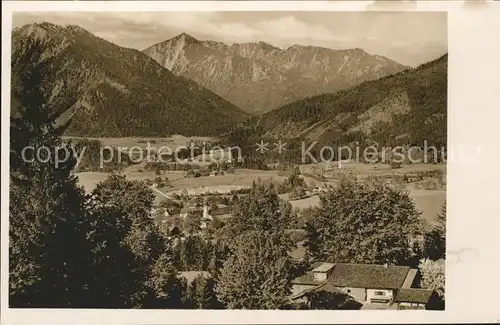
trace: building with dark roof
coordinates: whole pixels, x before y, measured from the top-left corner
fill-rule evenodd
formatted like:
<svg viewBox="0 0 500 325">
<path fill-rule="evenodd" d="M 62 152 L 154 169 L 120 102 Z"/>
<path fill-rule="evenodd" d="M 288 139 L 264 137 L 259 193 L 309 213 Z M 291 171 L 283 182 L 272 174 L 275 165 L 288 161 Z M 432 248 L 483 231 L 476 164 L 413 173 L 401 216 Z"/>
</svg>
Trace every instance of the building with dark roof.
<svg viewBox="0 0 500 325">
<path fill-rule="evenodd" d="M 406 266 L 363 264 L 337 263 L 315 263 L 310 271 L 292 281 L 293 286 L 291 297 L 298 297 L 302 291 L 308 292 L 317 288 L 329 288 L 332 290 L 339 290 L 351 296 L 356 300 L 363 303 L 393 303 L 396 295 L 399 289 L 408 289 L 415 286 L 419 271 Z"/>
<path fill-rule="evenodd" d="M 416 288 L 402 288 L 397 291 L 394 301 L 402 309 L 441 309 L 440 307 L 441 301 L 435 292 L 435 291 L 426 289 Z"/>
</svg>

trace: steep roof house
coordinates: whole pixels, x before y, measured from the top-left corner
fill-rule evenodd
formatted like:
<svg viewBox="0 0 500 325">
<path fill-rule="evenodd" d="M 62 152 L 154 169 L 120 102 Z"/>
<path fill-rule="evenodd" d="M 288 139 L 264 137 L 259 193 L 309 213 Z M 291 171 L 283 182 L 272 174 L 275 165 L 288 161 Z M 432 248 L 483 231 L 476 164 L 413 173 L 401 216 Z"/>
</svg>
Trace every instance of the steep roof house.
<svg viewBox="0 0 500 325">
<path fill-rule="evenodd" d="M 314 291 L 321 288 L 333 291 L 338 290 L 351 296 L 357 301 L 364 304 L 379 303 L 386 304 L 394 302 L 399 289 L 409 289 L 415 286 L 418 281 L 418 270 L 405 266 L 382 265 L 366 264 L 332 263 L 321 262 L 314 264 L 312 270 L 292 281 L 292 292 L 291 299 L 305 299 L 302 293 Z"/>
<path fill-rule="evenodd" d="M 218 207 L 218 209 L 209 212 L 212 217 L 217 217 L 222 220 L 232 217 L 232 216 L 234 209 L 232 206 L 221 206 L 223 207 Z"/>
</svg>

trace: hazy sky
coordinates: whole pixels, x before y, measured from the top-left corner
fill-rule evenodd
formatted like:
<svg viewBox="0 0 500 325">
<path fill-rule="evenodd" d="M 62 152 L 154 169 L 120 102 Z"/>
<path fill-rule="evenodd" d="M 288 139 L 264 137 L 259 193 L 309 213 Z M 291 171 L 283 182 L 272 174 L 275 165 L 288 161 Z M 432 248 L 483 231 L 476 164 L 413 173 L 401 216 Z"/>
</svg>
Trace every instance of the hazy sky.
<svg viewBox="0 0 500 325">
<path fill-rule="evenodd" d="M 340 49 L 359 47 L 370 53 L 386 56 L 403 64 L 414 66 L 436 58 L 447 52 L 447 17 L 445 12 L 370 12 L 363 12 L 56 12 L 18 13 L 13 16 L 14 27 L 30 23 L 46 21 L 58 24 L 76 24 L 105 39 L 122 46 L 134 48 L 141 50 L 153 44 L 173 37 L 180 33 L 185 32 L 201 40 L 218 40 L 226 43 L 264 41 L 276 46 L 287 47 L 294 44 L 311 45 Z"/>
</svg>

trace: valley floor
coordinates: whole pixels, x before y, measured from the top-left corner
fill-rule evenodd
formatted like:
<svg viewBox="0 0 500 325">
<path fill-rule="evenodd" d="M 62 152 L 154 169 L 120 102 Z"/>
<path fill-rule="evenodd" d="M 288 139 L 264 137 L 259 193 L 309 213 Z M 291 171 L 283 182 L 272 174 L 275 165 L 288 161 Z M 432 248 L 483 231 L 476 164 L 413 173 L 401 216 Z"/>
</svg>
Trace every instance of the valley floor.
<svg viewBox="0 0 500 325">
<path fill-rule="evenodd" d="M 253 181 L 262 180 L 269 180 L 281 182 L 287 177 L 278 171 L 265 171 L 249 169 L 235 169 L 234 173 L 217 176 L 208 176 L 192 178 L 187 178 L 184 171 L 167 171 L 159 176 L 163 178 L 168 177 L 171 187 L 160 188 L 155 191 L 156 201 L 161 202 L 168 193 L 186 190 L 197 195 L 203 192 L 226 192 L 239 188 L 251 186 Z M 325 168 L 326 181 L 319 181 L 311 177 L 303 176 L 307 185 L 313 182 L 319 186 L 327 184 L 334 184 L 336 176 L 339 172 L 344 173 L 351 173 L 360 177 L 409 174 L 428 170 L 437 169 L 445 171 L 446 165 L 441 165 L 417 164 L 405 166 L 399 169 L 392 170 L 386 165 L 353 164 L 344 164 L 342 169 L 334 168 L 329 170 Z M 403 185 L 413 199 L 418 210 L 422 212 L 422 218 L 430 225 L 434 223 L 435 216 L 440 212 L 441 206 L 446 200 L 446 192 L 445 188 L 431 189 L 424 189 L 413 183 Z M 91 192 L 97 183 L 104 180 L 109 174 L 98 172 L 83 172 L 77 174 L 80 183 L 87 192 Z M 158 177 L 152 170 L 142 170 L 140 165 L 134 165 L 126 168 L 123 172 L 129 180 L 153 180 Z M 287 194 L 281 194 L 282 198 L 290 201 L 294 208 L 303 209 L 320 204 L 319 196 L 310 192 L 305 198 L 297 200 L 290 200 Z M 312 165 L 303 165 L 300 170 L 307 170 Z"/>
</svg>

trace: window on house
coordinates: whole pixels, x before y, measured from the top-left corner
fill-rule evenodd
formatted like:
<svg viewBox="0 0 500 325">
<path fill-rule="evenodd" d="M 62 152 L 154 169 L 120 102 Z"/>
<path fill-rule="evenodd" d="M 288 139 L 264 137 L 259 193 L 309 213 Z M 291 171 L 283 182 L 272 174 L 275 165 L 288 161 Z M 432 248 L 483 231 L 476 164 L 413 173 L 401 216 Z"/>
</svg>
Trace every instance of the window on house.
<svg viewBox="0 0 500 325">
<path fill-rule="evenodd" d="M 386 294 L 382 291 L 374 291 L 374 295 L 377 296 L 383 296 Z"/>
</svg>

